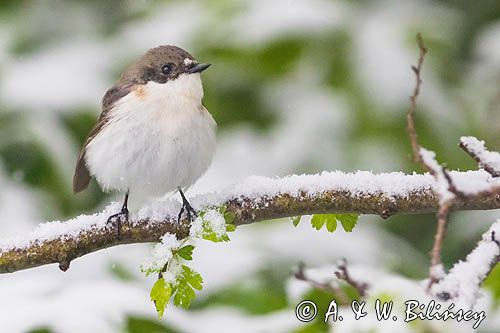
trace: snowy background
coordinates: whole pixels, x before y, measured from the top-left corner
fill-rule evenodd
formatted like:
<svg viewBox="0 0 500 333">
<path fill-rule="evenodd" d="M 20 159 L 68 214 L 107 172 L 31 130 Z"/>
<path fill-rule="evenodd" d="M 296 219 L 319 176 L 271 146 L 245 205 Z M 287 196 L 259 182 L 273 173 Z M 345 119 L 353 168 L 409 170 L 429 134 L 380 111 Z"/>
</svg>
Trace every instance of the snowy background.
<svg viewBox="0 0 500 333">
<path fill-rule="evenodd" d="M 500 150 L 500 3 L 496 1 L 348 1 L 306 0 L 168 1 L 27 1 L 5 0 L 0 3 L 0 238 L 30 232 L 38 223 L 98 211 L 118 197 L 103 195 L 96 184 L 80 196 L 71 194 L 72 174 L 79 147 L 100 112 L 100 99 L 125 67 L 148 48 L 163 44 L 174 44 L 189 50 L 198 60 L 213 64 L 204 74 L 205 104 L 219 124 L 217 155 L 208 173 L 188 192 L 188 196 L 220 189 L 253 175 L 274 176 L 326 170 L 422 171 L 410 161 L 410 148 L 405 131 L 405 114 L 414 80 L 410 67 L 416 60 L 415 33 L 422 32 L 429 50 L 423 72 L 424 83 L 417 116 L 418 131 L 423 145 L 437 152 L 438 159 L 454 169 L 467 170 L 476 166 L 457 146 L 461 135 L 477 135 L 493 150 Z M 153 280 L 140 273 L 139 266 L 150 253 L 151 245 L 128 245 L 101 251 L 74 261 L 66 274 L 53 265 L 0 276 L 0 332 L 300 332 L 351 331 L 358 323 L 349 321 L 334 327 L 303 325 L 294 316 L 295 305 L 304 297 L 290 274 L 301 260 L 311 267 L 332 267 L 338 259 L 345 258 L 383 294 L 406 300 L 412 297 L 416 280 L 425 278 L 436 221 L 432 215 L 393 217 L 386 221 L 365 215 L 351 235 L 339 229 L 333 234 L 311 229 L 306 217 L 297 229 L 286 219 L 239 228 L 228 244 L 200 243 L 196 249 L 192 266 L 204 276 L 204 288 L 188 312 L 170 306 L 160 322 L 148 297 Z M 496 212 L 452 213 L 443 255 L 447 267 L 467 254 L 500 213 Z M 459 325 L 438 322 L 382 327 L 369 320 L 358 329 L 404 332 L 470 331 L 471 324 Z M 487 282 L 488 319 L 479 327 L 485 332 L 499 331 L 500 271 L 498 267 Z"/>
</svg>

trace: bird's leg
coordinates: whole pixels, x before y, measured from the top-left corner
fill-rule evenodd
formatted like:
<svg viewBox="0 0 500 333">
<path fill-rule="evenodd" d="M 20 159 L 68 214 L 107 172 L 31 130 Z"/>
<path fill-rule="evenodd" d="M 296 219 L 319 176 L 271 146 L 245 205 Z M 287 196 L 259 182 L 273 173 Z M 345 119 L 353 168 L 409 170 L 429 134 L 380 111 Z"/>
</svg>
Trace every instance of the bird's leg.
<svg viewBox="0 0 500 333">
<path fill-rule="evenodd" d="M 185 210 L 189 221 L 193 221 L 193 217 L 197 217 L 198 215 L 197 213 L 187 200 L 181 188 L 178 188 L 180 194 L 183 202 L 182 207 L 179 213 L 178 218 L 178 222 L 180 222 L 180 220 Z"/>
<path fill-rule="evenodd" d="M 109 217 L 106 223 L 112 223 L 115 219 L 117 223 L 117 235 L 118 239 L 121 239 L 121 229 L 122 219 L 123 217 L 125 222 L 128 222 L 129 212 L 127 205 L 128 203 L 129 191 L 127 191 L 125 197 L 124 202 L 123 204 L 120 212 Z"/>
</svg>

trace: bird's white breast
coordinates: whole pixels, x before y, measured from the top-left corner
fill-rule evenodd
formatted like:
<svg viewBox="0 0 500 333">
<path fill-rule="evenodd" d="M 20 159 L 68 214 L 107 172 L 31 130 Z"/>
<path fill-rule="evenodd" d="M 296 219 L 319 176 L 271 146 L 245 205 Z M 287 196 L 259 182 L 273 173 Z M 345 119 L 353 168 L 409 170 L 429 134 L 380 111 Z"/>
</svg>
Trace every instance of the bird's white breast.
<svg viewBox="0 0 500 333">
<path fill-rule="evenodd" d="M 138 195 L 142 197 L 160 196 L 179 187 L 184 188 L 191 186 L 206 170 L 210 164 L 215 150 L 215 133 L 216 123 L 201 103 L 203 91 L 199 74 L 183 74 L 175 80 L 162 84 L 151 82 L 134 90 L 115 104 L 110 113 L 109 121 L 101 131 L 88 145 L 86 151 L 86 162 L 89 169 L 104 190 L 130 191 L 132 195 Z"/>
</svg>

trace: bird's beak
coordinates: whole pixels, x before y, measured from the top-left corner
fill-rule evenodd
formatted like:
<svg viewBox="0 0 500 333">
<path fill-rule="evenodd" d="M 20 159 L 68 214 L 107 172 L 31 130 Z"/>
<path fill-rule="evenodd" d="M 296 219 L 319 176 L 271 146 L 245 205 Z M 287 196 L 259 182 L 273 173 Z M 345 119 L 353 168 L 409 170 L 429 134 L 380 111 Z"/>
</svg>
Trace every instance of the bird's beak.
<svg viewBox="0 0 500 333">
<path fill-rule="evenodd" d="M 193 67 L 186 70 L 186 73 L 192 74 L 193 73 L 200 73 L 207 69 L 211 64 L 198 64 Z"/>
</svg>

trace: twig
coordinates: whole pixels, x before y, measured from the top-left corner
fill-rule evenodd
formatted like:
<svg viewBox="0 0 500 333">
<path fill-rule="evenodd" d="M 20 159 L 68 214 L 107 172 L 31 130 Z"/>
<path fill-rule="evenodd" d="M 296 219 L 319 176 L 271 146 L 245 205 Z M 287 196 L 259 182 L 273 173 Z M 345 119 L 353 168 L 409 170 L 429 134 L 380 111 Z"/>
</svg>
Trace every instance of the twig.
<svg viewBox="0 0 500 333">
<path fill-rule="evenodd" d="M 417 65 L 411 67 L 415 75 L 416 81 L 413 93 L 410 97 L 410 107 L 407 114 L 407 131 L 409 136 L 412 149 L 413 153 L 413 157 L 414 161 L 418 163 L 422 163 L 422 159 L 420 155 L 420 146 L 418 143 L 417 135 L 414 123 L 414 115 L 416 111 L 416 106 L 417 98 L 419 95 L 422 82 L 421 73 L 422 66 L 424 61 L 427 50 L 424 44 L 422 37 L 419 32 L 417 35 L 417 42 L 420 52 Z"/>
<path fill-rule="evenodd" d="M 472 308 L 476 302 L 481 284 L 500 260 L 500 241 L 496 239 L 496 235 L 500 230 L 500 221 L 496 221 L 487 232 L 483 234 L 482 239 L 471 253 L 467 255 L 466 259 L 455 264 L 448 274 L 443 277 L 431 287 L 431 293 L 440 299 L 446 301 L 451 300 L 456 304 L 458 308 Z"/>
<path fill-rule="evenodd" d="M 420 92 L 422 82 L 421 73 L 422 67 L 427 51 L 420 33 L 417 36 L 417 43 L 420 51 L 417 66 L 412 66 L 416 81 L 413 93 L 410 97 L 410 106 L 407 115 L 407 129 L 412 148 L 414 160 L 421 165 L 435 177 L 438 183 L 438 192 L 440 199 L 440 206 L 437 215 L 437 228 L 431 253 L 431 265 L 429 271 L 429 282 L 428 289 L 439 280 L 436 271 L 441 262 L 441 250 L 445 235 L 448 215 L 451 207 L 455 198 L 455 193 L 459 192 L 446 170 L 446 168 L 435 161 L 435 154 L 422 148 L 418 142 L 414 122 L 414 117 L 417 105 L 417 98 Z"/>
<path fill-rule="evenodd" d="M 441 264 L 441 251 L 446 231 L 447 221 L 452 201 L 451 199 L 440 205 L 437 215 L 437 228 L 434 239 L 433 247 L 431 251 L 431 261 L 429 273 L 429 282 L 427 288 L 429 291 L 433 284 L 439 281 L 441 277 L 436 271 Z"/>
<path fill-rule="evenodd" d="M 365 297 L 366 295 L 366 291 L 369 287 L 367 283 L 357 281 L 352 278 L 349 273 L 347 267 L 347 260 L 343 258 L 337 267 L 339 269 L 335 273 L 338 279 L 344 280 L 345 281 L 350 285 L 356 289 L 361 297 Z"/>
<path fill-rule="evenodd" d="M 306 282 L 314 288 L 326 291 L 335 295 L 338 299 L 339 304 L 344 305 L 349 304 L 349 298 L 344 291 L 340 288 L 335 287 L 332 283 L 324 282 L 320 282 L 313 279 L 307 276 L 305 272 L 305 263 L 299 263 L 298 270 L 294 273 L 294 277 L 299 280 Z"/>
<path fill-rule="evenodd" d="M 494 177 L 500 177 L 500 153 L 496 152 L 491 152 L 486 149 L 484 145 L 484 141 L 481 141 L 474 137 L 461 137 L 459 147 L 461 148 L 478 163 L 478 166 L 483 169 L 489 173 Z"/>
</svg>

